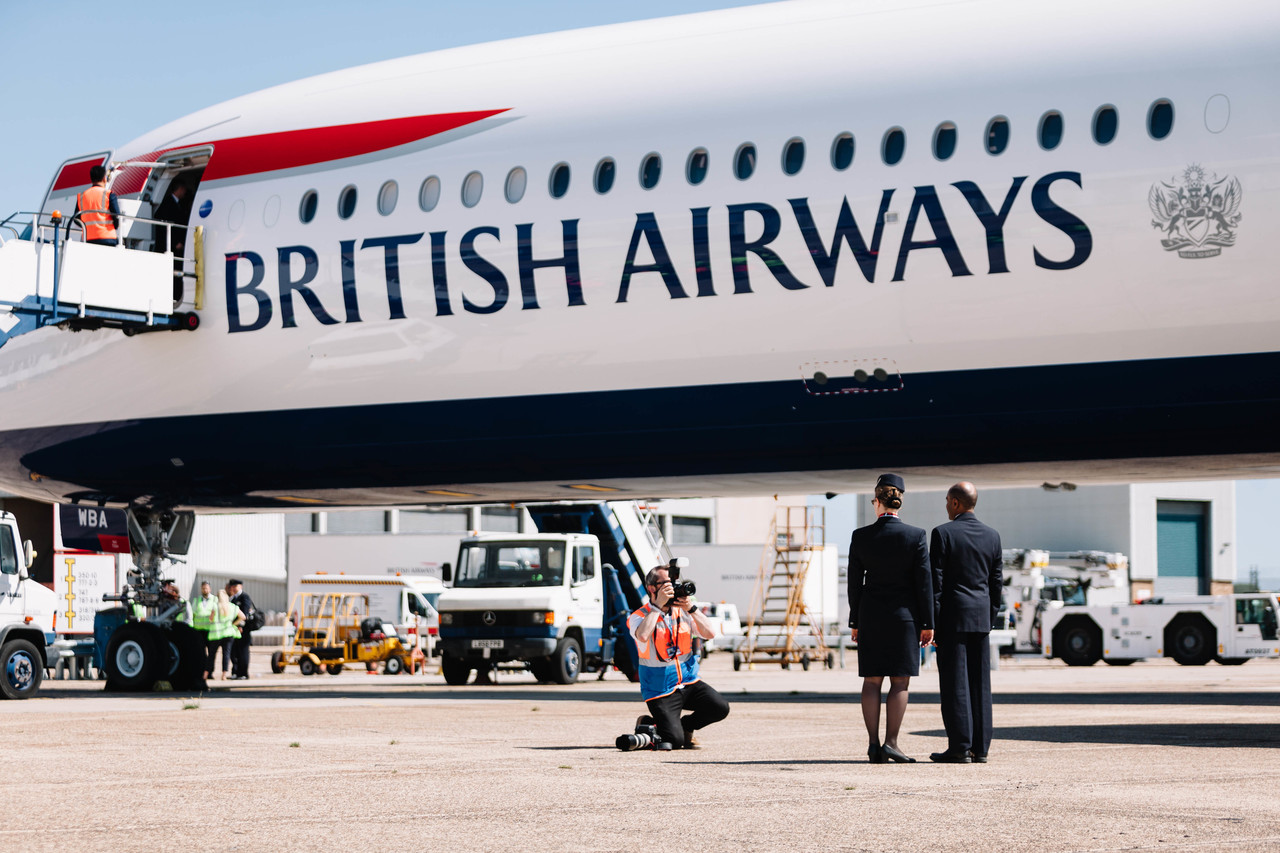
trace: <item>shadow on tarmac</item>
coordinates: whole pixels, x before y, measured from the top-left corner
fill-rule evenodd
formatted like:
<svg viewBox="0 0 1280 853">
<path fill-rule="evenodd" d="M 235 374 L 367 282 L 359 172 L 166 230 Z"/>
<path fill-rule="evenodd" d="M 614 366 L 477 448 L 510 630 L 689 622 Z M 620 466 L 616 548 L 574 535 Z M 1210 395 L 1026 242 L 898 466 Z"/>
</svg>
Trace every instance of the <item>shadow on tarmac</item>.
<svg viewBox="0 0 1280 853">
<path fill-rule="evenodd" d="M 1182 724 L 1121 724 L 995 727 L 993 740 L 1013 740 L 1068 744 L 1072 743 L 1237 748 L 1243 747 L 1280 749 L 1280 724 L 1218 723 L 1207 725 L 1186 723 Z M 911 732 L 918 736 L 946 738 L 945 729 Z"/>
</svg>

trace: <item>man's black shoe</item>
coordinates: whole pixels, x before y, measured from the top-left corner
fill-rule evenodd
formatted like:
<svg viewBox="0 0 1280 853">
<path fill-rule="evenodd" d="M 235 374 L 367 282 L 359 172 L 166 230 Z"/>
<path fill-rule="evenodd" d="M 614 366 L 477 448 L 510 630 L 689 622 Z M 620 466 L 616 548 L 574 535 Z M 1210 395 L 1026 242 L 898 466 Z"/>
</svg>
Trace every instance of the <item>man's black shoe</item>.
<svg viewBox="0 0 1280 853">
<path fill-rule="evenodd" d="M 970 750 L 969 755 L 973 763 L 988 763 L 988 759 L 986 754 L 982 754 L 980 755 Z"/>
<path fill-rule="evenodd" d="M 930 754 L 930 761 L 937 763 L 946 763 L 963 764 L 972 763 L 972 758 L 968 752 L 959 753 L 947 751 Z"/>
</svg>

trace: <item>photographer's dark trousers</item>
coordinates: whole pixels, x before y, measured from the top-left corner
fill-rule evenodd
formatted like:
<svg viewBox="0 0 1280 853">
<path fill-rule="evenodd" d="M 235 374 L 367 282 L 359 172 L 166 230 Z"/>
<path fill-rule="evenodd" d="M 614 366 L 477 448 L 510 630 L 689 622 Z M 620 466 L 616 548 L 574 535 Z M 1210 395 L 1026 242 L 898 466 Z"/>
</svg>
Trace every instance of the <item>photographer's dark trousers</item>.
<svg viewBox="0 0 1280 853">
<path fill-rule="evenodd" d="M 232 647 L 232 677 L 249 677 L 251 633 L 246 631 L 241 637 L 234 640 Z"/>
<path fill-rule="evenodd" d="M 990 651 L 989 634 L 985 632 L 939 632 L 935 634 L 936 653 L 935 658 L 938 670 L 942 717 L 948 740 L 948 750 L 955 752 L 971 751 L 982 756 L 987 755 L 992 735 L 992 712 L 990 678 Z"/>
<path fill-rule="evenodd" d="M 680 747 L 684 744 L 686 730 L 693 731 L 723 720 L 729 713 L 729 705 L 717 691 L 702 681 L 696 681 L 665 696 L 647 700 L 646 704 L 655 722 L 660 739 Z M 681 714 L 684 710 L 692 712 L 682 720 Z"/>
</svg>

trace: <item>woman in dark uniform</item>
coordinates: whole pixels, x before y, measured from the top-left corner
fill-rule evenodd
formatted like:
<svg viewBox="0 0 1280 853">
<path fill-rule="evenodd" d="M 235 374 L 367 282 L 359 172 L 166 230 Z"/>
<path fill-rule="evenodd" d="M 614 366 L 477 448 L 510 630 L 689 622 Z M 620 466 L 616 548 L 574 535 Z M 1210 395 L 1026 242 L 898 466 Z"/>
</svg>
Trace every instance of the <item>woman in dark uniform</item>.
<svg viewBox="0 0 1280 853">
<path fill-rule="evenodd" d="M 873 504 L 878 516 L 876 523 L 854 530 L 850 544 L 848 583 L 852 635 L 857 644 L 859 676 L 863 678 L 861 706 L 869 738 L 868 756 L 872 763 L 915 762 L 898 749 L 897 738 L 907 708 L 909 678 L 919 674 L 920 648 L 932 642 L 933 606 L 932 583 L 925 530 L 901 522 L 897 515 L 905 488 L 904 480 L 896 474 L 882 474 L 876 485 Z M 890 679 L 885 737 L 882 745 L 878 736 L 882 685 L 885 676 Z"/>
</svg>

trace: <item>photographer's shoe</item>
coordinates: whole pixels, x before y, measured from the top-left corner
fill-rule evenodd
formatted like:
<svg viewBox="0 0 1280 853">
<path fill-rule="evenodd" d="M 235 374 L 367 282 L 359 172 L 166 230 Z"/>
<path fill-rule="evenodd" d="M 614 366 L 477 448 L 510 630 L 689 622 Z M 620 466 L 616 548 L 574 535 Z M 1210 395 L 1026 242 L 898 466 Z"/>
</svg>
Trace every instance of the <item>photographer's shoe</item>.
<svg viewBox="0 0 1280 853">
<path fill-rule="evenodd" d="M 692 730 L 686 728 L 684 731 L 684 742 L 682 748 L 694 750 L 701 748 Z"/>
</svg>

